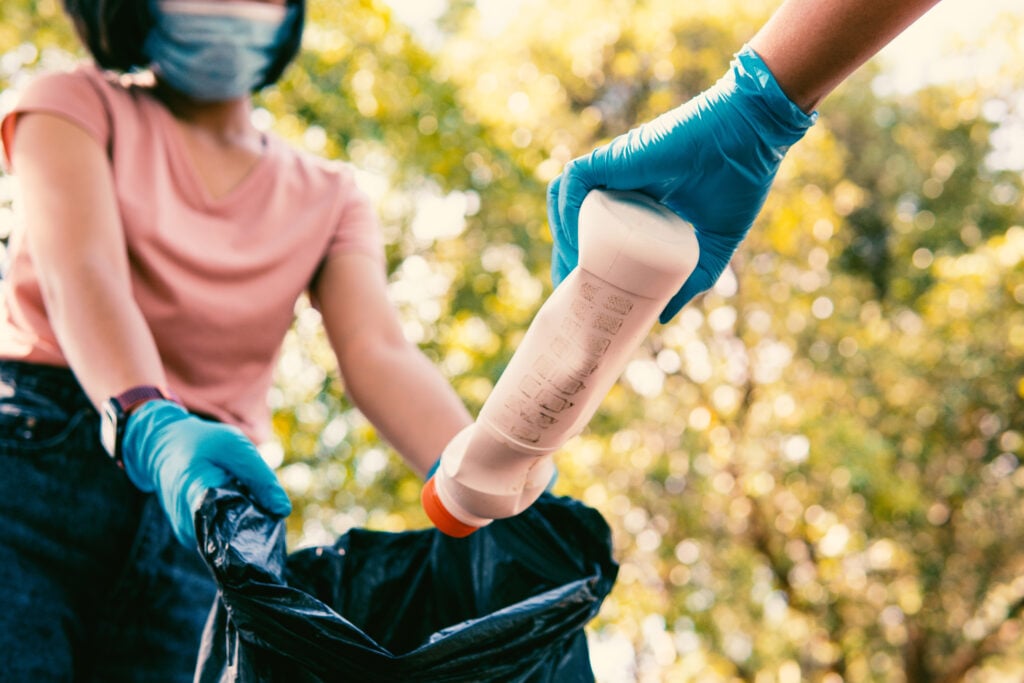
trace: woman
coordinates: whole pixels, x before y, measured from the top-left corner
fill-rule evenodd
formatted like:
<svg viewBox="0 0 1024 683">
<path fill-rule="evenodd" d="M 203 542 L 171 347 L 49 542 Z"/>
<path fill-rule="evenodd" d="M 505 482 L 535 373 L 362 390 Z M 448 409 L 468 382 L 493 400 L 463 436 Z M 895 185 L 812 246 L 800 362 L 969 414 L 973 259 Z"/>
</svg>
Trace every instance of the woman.
<svg viewBox="0 0 1024 683">
<path fill-rule="evenodd" d="M 190 681 L 202 628 L 215 591 L 196 551 L 192 516 L 205 490 L 237 479 L 270 514 L 288 515 L 289 500 L 253 445 L 270 434 L 266 400 L 275 360 L 299 296 L 307 290 L 318 308 L 350 397 L 417 472 L 425 473 L 451 437 L 471 420 L 462 403 L 421 352 L 405 340 L 387 297 L 382 248 L 373 212 L 345 166 L 308 157 L 250 125 L 250 93 L 275 81 L 298 50 L 303 22 L 303 0 L 66 0 L 66 9 L 96 63 L 33 81 L 0 126 L 6 163 L 20 183 L 24 221 L 11 243 L 11 263 L 0 302 L 0 630 L 0 681 Z M 130 74 L 148 66 L 150 80 Z"/>
</svg>

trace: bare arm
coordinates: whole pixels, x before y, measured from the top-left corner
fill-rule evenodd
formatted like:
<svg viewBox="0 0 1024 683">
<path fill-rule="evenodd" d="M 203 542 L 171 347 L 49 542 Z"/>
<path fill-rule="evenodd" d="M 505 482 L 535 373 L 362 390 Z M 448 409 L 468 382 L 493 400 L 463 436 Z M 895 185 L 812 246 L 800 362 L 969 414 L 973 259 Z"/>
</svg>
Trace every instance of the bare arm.
<svg viewBox="0 0 1024 683">
<path fill-rule="evenodd" d="M 27 245 L 37 269 L 48 316 L 64 355 L 94 405 L 130 387 L 145 384 L 165 386 L 165 378 L 156 344 L 132 293 L 128 260 L 109 162 L 102 147 L 79 127 L 55 115 L 28 112 L 19 118 L 11 158 L 22 188 Z"/>
<path fill-rule="evenodd" d="M 342 254 L 332 258 L 320 274 L 317 291 L 326 331 L 337 358 L 346 389 L 355 404 L 389 442 L 420 475 L 425 474 L 454 435 L 473 420 L 450 385 L 419 349 L 405 339 L 387 294 L 385 274 L 377 262 L 363 254 Z"/>
<path fill-rule="evenodd" d="M 835 87 L 906 28 L 937 4 L 940 0 L 787 0 L 773 15 L 749 43 L 770 69 L 785 93 L 803 110 L 809 112 Z"/>
</svg>

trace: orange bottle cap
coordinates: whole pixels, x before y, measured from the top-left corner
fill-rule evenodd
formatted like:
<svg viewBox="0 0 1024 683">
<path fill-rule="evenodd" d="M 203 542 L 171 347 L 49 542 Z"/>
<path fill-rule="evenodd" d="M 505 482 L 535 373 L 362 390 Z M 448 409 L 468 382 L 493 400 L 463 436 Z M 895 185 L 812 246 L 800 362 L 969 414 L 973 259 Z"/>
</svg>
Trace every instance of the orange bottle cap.
<svg viewBox="0 0 1024 683">
<path fill-rule="evenodd" d="M 437 493 L 434 477 L 431 477 L 424 486 L 421 492 L 421 503 L 425 512 L 437 529 L 449 536 L 460 538 L 468 536 L 481 527 L 467 524 L 459 520 L 444 507 Z"/>
</svg>

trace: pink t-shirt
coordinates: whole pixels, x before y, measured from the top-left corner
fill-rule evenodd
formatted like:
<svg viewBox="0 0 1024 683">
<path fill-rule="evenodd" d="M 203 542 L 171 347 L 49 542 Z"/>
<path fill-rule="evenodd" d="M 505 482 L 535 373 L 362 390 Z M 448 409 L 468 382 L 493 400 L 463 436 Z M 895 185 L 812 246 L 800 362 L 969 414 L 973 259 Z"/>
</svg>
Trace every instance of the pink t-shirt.
<svg viewBox="0 0 1024 683">
<path fill-rule="evenodd" d="M 172 114 L 142 87 L 124 83 L 90 65 L 39 77 L 26 88 L 16 106 L 0 123 L 4 160 L 9 166 L 18 113 L 46 112 L 66 118 L 91 134 L 109 153 L 130 261 L 133 291 L 159 347 L 170 387 L 191 409 L 236 425 L 257 442 L 269 436 L 267 397 L 279 348 L 293 318 L 296 301 L 310 286 L 325 258 L 339 251 L 359 251 L 384 262 L 377 220 L 366 196 L 356 187 L 350 167 L 301 153 L 270 135 L 267 150 L 249 174 L 226 197 L 210 197 L 189 157 Z M 11 261 L 0 295 L 0 357 L 66 367 L 66 361 L 48 320 L 32 258 L 18 231 L 11 239 Z"/>
</svg>

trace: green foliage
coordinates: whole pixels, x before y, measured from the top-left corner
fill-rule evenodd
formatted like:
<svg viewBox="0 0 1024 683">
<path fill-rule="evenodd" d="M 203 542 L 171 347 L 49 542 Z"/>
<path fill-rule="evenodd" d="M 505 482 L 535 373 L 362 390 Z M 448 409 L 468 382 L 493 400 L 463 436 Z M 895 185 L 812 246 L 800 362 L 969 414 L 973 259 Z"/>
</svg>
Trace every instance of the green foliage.
<svg viewBox="0 0 1024 683">
<path fill-rule="evenodd" d="M 560 454 L 558 491 L 600 508 L 614 529 L 621 579 L 591 629 L 598 673 L 606 680 L 720 681 L 986 681 L 1023 675 L 1024 550 L 1024 207 L 1021 171 L 993 166 L 993 144 L 1019 107 L 1020 68 L 1009 65 L 997 80 L 887 95 L 875 88 L 879 67 L 869 65 L 824 103 L 820 121 L 787 158 L 766 208 L 723 282 L 671 322 L 654 330 L 588 429 Z M 452 2 L 439 25 L 444 37 L 436 51 L 426 50 L 381 1 L 311 2 L 305 53 L 280 84 L 259 97 L 259 117 L 301 147 L 355 164 L 381 211 L 396 302 L 409 337 L 421 345 L 474 410 L 482 403 L 550 286 L 544 188 L 567 160 L 710 86 L 776 3 L 585 0 L 559 6 L 527 0 L 498 28 L 471 2 Z M 396 530 L 424 526 L 418 482 L 347 400 L 315 312 L 303 303 L 285 345 L 273 396 L 282 477 L 297 507 L 288 524 L 292 546 L 327 541 L 354 525 Z M 0 33 L 4 83 L 15 81 L 58 48 L 75 49 L 53 2 L 4 1 Z M 1008 21 L 992 39 L 993 48 L 1021 58 L 1020 24 Z"/>
</svg>

